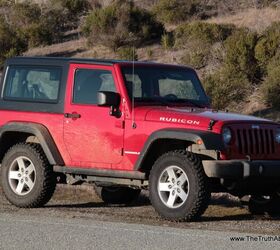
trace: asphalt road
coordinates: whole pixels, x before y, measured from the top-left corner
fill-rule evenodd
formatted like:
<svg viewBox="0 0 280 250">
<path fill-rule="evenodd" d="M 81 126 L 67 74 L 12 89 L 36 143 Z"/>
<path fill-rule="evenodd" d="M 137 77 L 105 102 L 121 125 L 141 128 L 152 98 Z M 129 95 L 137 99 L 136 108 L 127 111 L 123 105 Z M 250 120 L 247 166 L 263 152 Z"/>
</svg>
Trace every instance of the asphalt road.
<svg viewBox="0 0 280 250">
<path fill-rule="evenodd" d="M 170 227 L 133 224 L 128 224 L 116 222 L 106 222 L 77 218 L 63 218 L 32 216 L 12 215 L 8 213 L 1 213 L 0 218 L 0 249 L 93 249 L 112 249 L 116 250 L 121 249 L 234 249 L 280 249 L 280 241 L 264 241 L 269 239 L 269 236 L 262 235 L 263 239 L 259 239 L 257 234 L 247 234 L 211 231 L 196 229 L 178 229 Z M 231 241 L 231 237 L 244 237 L 242 242 Z"/>
</svg>

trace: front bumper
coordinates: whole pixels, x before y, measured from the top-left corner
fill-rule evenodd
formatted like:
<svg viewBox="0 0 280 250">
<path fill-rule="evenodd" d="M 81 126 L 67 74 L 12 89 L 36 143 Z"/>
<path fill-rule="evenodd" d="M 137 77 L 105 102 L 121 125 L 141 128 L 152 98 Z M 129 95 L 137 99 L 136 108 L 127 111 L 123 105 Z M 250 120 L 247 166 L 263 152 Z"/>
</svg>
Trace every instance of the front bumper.
<svg viewBox="0 0 280 250">
<path fill-rule="evenodd" d="M 267 161 L 257 160 L 253 161 L 243 160 L 206 160 L 202 161 L 205 173 L 208 177 L 225 178 L 236 179 L 240 179 L 245 178 L 250 176 L 267 177 L 280 177 L 280 161 L 275 160 Z"/>
</svg>

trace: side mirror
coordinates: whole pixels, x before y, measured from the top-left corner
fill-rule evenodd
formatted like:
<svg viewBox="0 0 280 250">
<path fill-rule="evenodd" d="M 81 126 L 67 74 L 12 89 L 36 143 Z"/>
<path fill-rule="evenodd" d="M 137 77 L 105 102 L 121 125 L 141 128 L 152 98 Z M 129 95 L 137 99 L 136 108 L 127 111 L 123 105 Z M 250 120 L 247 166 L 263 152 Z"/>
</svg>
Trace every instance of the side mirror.
<svg viewBox="0 0 280 250">
<path fill-rule="evenodd" d="M 121 115 L 121 111 L 120 113 L 119 107 L 121 100 L 121 98 L 119 94 L 114 92 L 106 91 L 99 91 L 97 95 L 97 105 L 103 107 L 110 107 L 110 114 L 111 116 L 120 117 Z"/>
</svg>

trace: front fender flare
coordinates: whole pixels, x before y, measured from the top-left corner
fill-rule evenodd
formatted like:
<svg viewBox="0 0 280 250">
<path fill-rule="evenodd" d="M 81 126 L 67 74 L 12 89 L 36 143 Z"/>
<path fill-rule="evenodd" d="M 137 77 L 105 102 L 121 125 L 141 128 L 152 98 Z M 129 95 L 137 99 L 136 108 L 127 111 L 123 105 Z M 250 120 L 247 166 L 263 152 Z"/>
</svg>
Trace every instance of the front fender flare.
<svg viewBox="0 0 280 250">
<path fill-rule="evenodd" d="M 192 142 L 196 144 L 198 140 L 202 140 L 202 144 L 198 145 L 199 149 L 204 150 L 214 150 L 221 151 L 225 149 L 224 142 L 223 144 L 222 136 L 219 134 L 207 131 L 190 130 L 182 129 L 164 129 L 153 132 L 146 141 L 142 150 L 135 165 L 134 170 L 139 170 L 148 152 L 154 142 L 160 139 L 174 139 Z"/>
</svg>

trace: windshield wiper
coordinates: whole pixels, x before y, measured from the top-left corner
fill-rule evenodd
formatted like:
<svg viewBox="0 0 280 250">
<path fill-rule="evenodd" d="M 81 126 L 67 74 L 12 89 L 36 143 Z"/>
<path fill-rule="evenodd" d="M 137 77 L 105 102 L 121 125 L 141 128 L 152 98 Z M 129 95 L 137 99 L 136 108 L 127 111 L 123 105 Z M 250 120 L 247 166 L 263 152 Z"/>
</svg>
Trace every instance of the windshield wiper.
<svg viewBox="0 0 280 250">
<path fill-rule="evenodd" d="M 171 102 L 170 101 L 165 99 L 166 98 L 160 97 L 154 97 L 152 98 L 142 98 L 140 99 L 142 103 L 143 102 L 154 102 L 169 106 L 169 105 L 173 103 Z"/>
<path fill-rule="evenodd" d="M 187 103 L 193 105 L 195 107 L 200 108 L 204 108 L 204 106 L 200 104 L 196 103 L 196 102 L 189 99 L 178 99 L 175 101 L 182 103 Z"/>
</svg>

